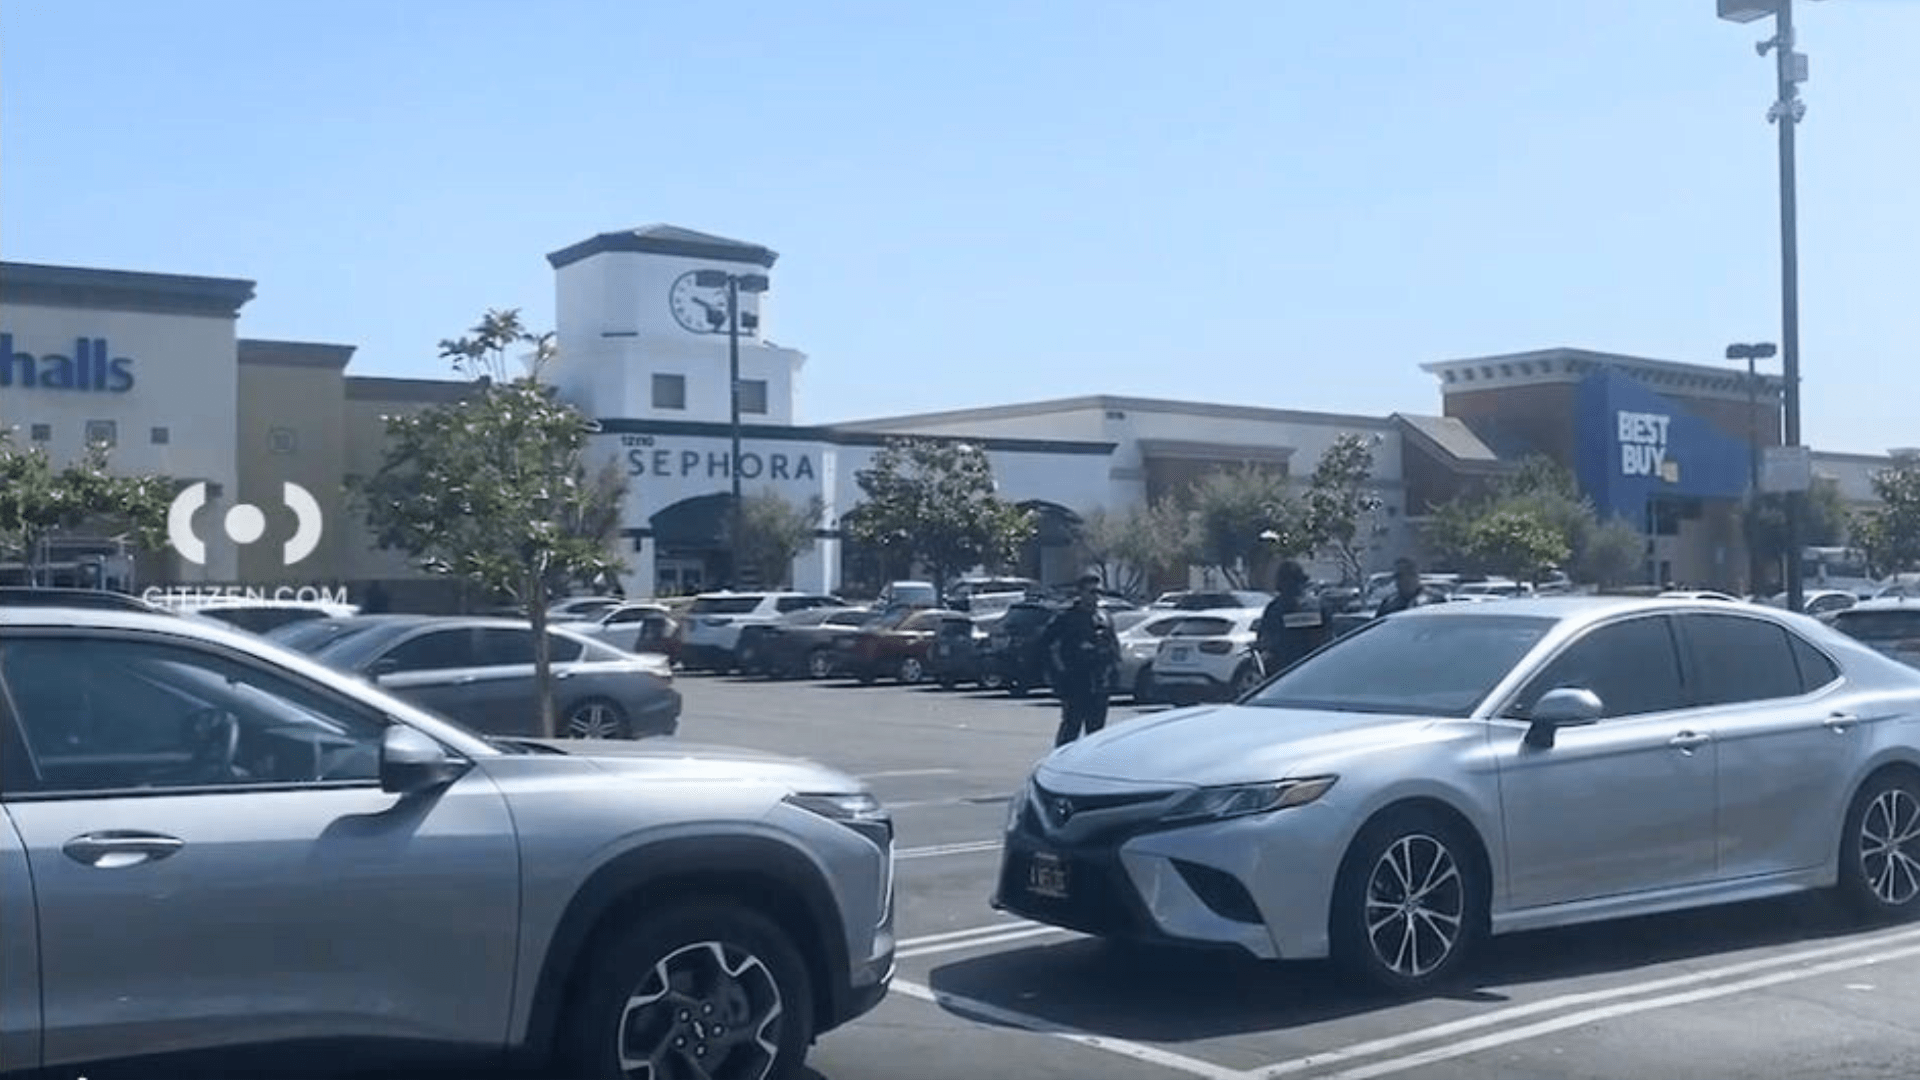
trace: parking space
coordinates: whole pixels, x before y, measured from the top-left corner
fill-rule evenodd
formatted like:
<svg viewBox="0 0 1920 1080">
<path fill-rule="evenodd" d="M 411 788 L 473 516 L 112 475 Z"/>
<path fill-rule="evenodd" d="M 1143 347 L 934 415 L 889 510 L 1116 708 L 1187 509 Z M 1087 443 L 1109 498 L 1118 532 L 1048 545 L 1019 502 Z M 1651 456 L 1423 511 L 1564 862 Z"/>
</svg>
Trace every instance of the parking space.
<svg viewBox="0 0 1920 1080">
<path fill-rule="evenodd" d="M 1503 938 L 1486 953 L 1471 993 L 1395 1004 L 1343 990 L 1321 963 L 1264 965 L 1230 955 L 1172 953 L 1115 946 L 999 915 L 989 907 L 1007 798 L 1031 765 L 1049 750 L 1057 713 L 1051 699 L 925 688 L 691 676 L 679 680 L 687 696 L 685 737 L 805 755 L 864 776 L 897 813 L 900 841 L 900 970 L 896 991 L 877 1012 L 822 1041 L 812 1061 L 821 1080 L 878 1080 L 911 1073 L 920 1076 L 1316 1078 L 1453 1077 L 1910 1077 L 1920 1056 L 1920 925 L 1861 930 L 1812 897 Z M 1116 704 L 1110 723 L 1123 725 L 1148 711 Z"/>
</svg>

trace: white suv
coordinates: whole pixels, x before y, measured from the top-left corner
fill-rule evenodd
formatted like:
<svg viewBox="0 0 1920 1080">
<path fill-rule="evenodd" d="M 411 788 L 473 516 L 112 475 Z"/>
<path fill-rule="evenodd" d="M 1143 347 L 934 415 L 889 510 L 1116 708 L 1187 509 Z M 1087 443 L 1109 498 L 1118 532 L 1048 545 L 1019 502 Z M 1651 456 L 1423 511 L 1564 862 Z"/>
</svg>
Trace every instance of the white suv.
<svg viewBox="0 0 1920 1080">
<path fill-rule="evenodd" d="M 693 600 L 680 623 L 681 642 L 680 661 L 689 670 L 733 671 L 737 664 L 737 649 L 741 628 L 749 624 L 769 624 L 788 613 L 819 607 L 846 607 L 845 601 L 833 596 L 794 592 L 722 592 L 701 595 Z"/>
<path fill-rule="evenodd" d="M 1248 608 L 1193 612 L 1161 640 L 1151 665 L 1152 692 L 1157 698 L 1177 704 L 1222 697 L 1235 698 L 1258 683 L 1261 676 L 1253 655 L 1263 610 Z"/>
</svg>

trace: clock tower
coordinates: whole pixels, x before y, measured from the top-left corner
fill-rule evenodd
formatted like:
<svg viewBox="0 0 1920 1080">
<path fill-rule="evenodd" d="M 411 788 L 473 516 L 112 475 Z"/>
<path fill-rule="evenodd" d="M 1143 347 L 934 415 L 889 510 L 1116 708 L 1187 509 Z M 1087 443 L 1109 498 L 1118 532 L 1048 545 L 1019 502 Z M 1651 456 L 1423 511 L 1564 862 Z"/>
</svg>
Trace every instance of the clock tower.
<svg viewBox="0 0 1920 1080">
<path fill-rule="evenodd" d="M 595 419 L 730 422 L 727 288 L 701 284 L 701 271 L 767 279 L 778 255 L 762 246 L 667 225 L 600 234 L 547 256 L 556 273 L 556 336 L 560 356 L 548 375 L 564 397 Z M 767 292 L 740 291 L 740 420 L 746 426 L 795 424 L 795 386 L 805 355 L 767 342 Z"/>
</svg>

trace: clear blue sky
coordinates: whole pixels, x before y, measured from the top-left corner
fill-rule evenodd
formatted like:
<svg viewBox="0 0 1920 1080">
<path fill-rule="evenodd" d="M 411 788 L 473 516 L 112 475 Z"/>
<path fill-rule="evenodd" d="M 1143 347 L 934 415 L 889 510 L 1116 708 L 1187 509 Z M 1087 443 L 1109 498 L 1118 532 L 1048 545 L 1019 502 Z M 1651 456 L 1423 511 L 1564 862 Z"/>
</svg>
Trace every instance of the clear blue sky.
<svg viewBox="0 0 1920 1080">
<path fill-rule="evenodd" d="M 763 243 L 778 251 L 771 336 L 811 355 L 801 408 L 808 423 L 1104 391 L 1372 414 L 1440 409 L 1422 361 L 1561 345 L 1715 362 L 1730 340 L 1778 340 L 1777 187 L 1770 64 L 1752 50 L 1770 25 L 1718 21 L 1712 0 L 1297 0 L 692 3 L 568 0 L 8 1 L 0 11 L 0 254 L 12 260 L 246 277 L 259 282 L 242 334 L 356 344 L 359 374 L 443 375 L 434 345 L 491 307 L 519 306 L 540 327 L 553 318 L 547 253 L 597 232 L 662 221 Z M 1821 448 L 1870 452 L 1920 443 L 1920 116 L 1920 0 L 1801 2 L 1801 48 L 1812 57 L 1800 158 L 1805 435 Z"/>
</svg>

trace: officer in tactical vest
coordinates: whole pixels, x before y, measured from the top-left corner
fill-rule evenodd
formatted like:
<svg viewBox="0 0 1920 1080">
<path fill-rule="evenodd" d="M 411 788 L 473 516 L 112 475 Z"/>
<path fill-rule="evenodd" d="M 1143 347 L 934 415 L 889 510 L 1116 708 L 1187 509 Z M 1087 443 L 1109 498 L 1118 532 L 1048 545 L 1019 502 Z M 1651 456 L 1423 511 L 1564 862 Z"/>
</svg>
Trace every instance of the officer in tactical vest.
<svg viewBox="0 0 1920 1080">
<path fill-rule="evenodd" d="M 1270 675 L 1285 669 L 1332 639 L 1332 619 L 1322 603 L 1307 596 L 1308 576 L 1297 561 L 1287 560 L 1278 567 L 1276 578 L 1276 595 L 1263 612 L 1255 648 L 1264 674 Z"/>
<path fill-rule="evenodd" d="M 1055 616 L 1034 645 L 1043 657 L 1052 657 L 1056 672 L 1055 687 L 1062 704 L 1062 718 L 1056 737 L 1056 747 L 1063 746 L 1081 736 L 1102 730 L 1107 718 L 1110 692 L 1119 657 L 1119 644 L 1111 621 L 1098 606 L 1100 577 L 1090 574 L 1078 578 L 1075 604 Z"/>
</svg>

